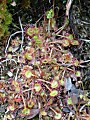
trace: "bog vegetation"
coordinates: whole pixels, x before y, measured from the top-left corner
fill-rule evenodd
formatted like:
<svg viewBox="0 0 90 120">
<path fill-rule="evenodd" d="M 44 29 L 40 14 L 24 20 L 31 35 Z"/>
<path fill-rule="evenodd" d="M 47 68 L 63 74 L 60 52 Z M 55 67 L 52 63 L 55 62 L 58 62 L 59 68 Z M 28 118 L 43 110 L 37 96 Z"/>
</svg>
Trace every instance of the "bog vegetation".
<svg viewBox="0 0 90 120">
<path fill-rule="evenodd" d="M 90 104 L 89 91 L 84 90 L 83 78 L 84 74 L 83 70 L 88 62 L 90 62 L 90 60 L 86 60 L 80 59 L 75 55 L 73 54 L 72 50 L 77 48 L 78 50 L 82 42 L 77 38 L 76 38 L 74 34 L 70 31 L 69 20 L 70 1 L 64 3 L 62 4 L 66 4 L 65 10 L 66 10 L 63 23 L 61 27 L 58 26 L 56 16 L 55 9 L 55 2 L 53 1 L 52 5 L 49 9 L 45 11 L 43 15 L 33 24 L 29 22 L 23 24 L 20 16 L 18 16 L 19 20 L 17 25 L 17 22 L 15 26 L 17 29 L 19 26 L 19 30 L 15 29 L 13 34 L 9 32 L 10 36 L 8 37 L 6 45 L 4 49 L 4 55 L 3 52 L 1 57 L 0 55 L 0 70 L 1 68 L 0 74 L 1 78 L 0 83 L 0 120 L 25 120 L 29 119 L 36 120 L 90 120 Z M 0 1 L 0 6 L 2 11 L 0 11 L 0 37 L 2 42 L 4 38 L 8 31 L 9 25 L 13 19 L 13 16 L 9 13 L 7 8 L 7 4 L 5 0 Z M 24 3 L 22 7 L 27 10 L 30 6 L 26 4 L 28 1 L 26 2 L 23 0 Z M 14 2 L 9 1 L 8 5 L 16 6 L 15 0 Z"/>
</svg>

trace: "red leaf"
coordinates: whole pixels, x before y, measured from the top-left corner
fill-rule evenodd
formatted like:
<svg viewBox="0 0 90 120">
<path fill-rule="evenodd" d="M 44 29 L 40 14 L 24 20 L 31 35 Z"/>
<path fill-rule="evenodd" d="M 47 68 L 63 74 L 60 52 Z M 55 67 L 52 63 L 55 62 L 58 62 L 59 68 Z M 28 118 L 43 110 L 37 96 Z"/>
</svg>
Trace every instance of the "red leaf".
<svg viewBox="0 0 90 120">
<path fill-rule="evenodd" d="M 19 102 L 23 99 L 19 98 L 14 98 L 15 103 L 16 102 Z"/>
</svg>

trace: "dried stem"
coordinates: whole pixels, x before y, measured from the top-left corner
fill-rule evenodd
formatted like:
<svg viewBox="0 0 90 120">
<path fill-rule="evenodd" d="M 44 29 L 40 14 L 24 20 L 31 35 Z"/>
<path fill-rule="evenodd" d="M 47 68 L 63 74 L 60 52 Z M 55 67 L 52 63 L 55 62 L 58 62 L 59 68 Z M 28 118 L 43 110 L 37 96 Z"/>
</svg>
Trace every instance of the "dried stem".
<svg viewBox="0 0 90 120">
<path fill-rule="evenodd" d="M 7 50 L 9 46 L 11 38 L 17 34 L 22 33 L 22 31 L 18 31 L 10 35 L 10 36 L 8 40 L 7 47 L 6 45 L 5 53 L 7 53 Z"/>
<path fill-rule="evenodd" d="M 19 16 L 19 21 L 22 32 L 22 37 L 21 48 L 21 52 L 23 50 L 23 46 L 24 36 L 24 32 L 21 21 L 20 17 Z"/>
<path fill-rule="evenodd" d="M 79 39 L 82 41 L 90 43 L 90 40 L 88 39 Z"/>
<path fill-rule="evenodd" d="M 13 61 L 16 65 L 17 63 L 15 59 L 7 59 L 0 62 L 0 64 L 1 64 L 8 61 Z"/>
</svg>

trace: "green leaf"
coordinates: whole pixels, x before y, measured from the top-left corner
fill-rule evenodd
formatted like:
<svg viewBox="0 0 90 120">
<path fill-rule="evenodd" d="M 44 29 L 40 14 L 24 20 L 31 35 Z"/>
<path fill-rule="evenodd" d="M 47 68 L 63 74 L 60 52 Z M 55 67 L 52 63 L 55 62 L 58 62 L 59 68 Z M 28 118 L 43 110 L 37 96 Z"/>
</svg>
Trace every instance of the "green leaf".
<svg viewBox="0 0 90 120">
<path fill-rule="evenodd" d="M 39 31 L 37 27 L 29 27 L 28 29 L 27 27 L 26 34 L 32 37 L 33 35 L 37 35 Z"/>
<path fill-rule="evenodd" d="M 32 101 L 28 101 L 28 107 L 31 108 L 34 106 L 34 102 Z"/>
<path fill-rule="evenodd" d="M 69 40 L 73 40 L 74 38 L 72 34 L 71 34 L 67 37 Z"/>
<path fill-rule="evenodd" d="M 55 17 L 54 16 L 54 12 L 52 8 L 49 12 L 48 10 L 46 14 L 47 18 L 48 19 Z"/>
<path fill-rule="evenodd" d="M 37 83 L 36 83 L 34 87 L 35 91 L 38 92 L 41 90 L 41 84 Z"/>
<path fill-rule="evenodd" d="M 48 59 L 43 59 L 42 62 L 43 64 L 47 64 L 48 63 Z"/>
<path fill-rule="evenodd" d="M 79 95 L 79 96 L 81 100 L 84 96 L 82 94 Z"/>
<path fill-rule="evenodd" d="M 68 39 L 64 39 L 62 42 L 62 44 L 64 47 L 68 47 L 70 44 Z"/>
<path fill-rule="evenodd" d="M 25 58 L 28 60 L 32 60 L 32 58 L 31 53 L 26 52 L 25 54 Z"/>
<path fill-rule="evenodd" d="M 38 40 L 38 36 L 34 35 L 36 36 L 33 36 L 33 39 Z"/>
<path fill-rule="evenodd" d="M 60 85 L 64 86 L 65 83 L 63 79 L 60 80 Z"/>
<path fill-rule="evenodd" d="M 8 54 L 7 57 L 7 58 L 12 59 L 12 54 Z"/>
<path fill-rule="evenodd" d="M 45 95 L 45 91 L 42 91 L 40 95 L 43 96 Z"/>
<path fill-rule="evenodd" d="M 33 28 L 30 28 L 30 27 L 26 30 L 26 34 L 30 36 L 34 35 L 33 34 Z"/>
<path fill-rule="evenodd" d="M 38 45 L 42 45 L 42 40 L 40 40 L 38 36 L 35 35 L 33 38 L 34 39 L 36 44 Z"/>
<path fill-rule="evenodd" d="M 9 106 L 9 110 L 12 111 L 16 110 L 15 109 L 15 107 L 13 106 Z"/>
<path fill-rule="evenodd" d="M 71 96 L 69 99 L 68 97 L 67 103 L 68 105 L 72 105 L 73 104 L 72 101 Z"/>
<path fill-rule="evenodd" d="M 79 45 L 79 42 L 76 40 L 74 40 L 70 43 L 73 45 Z"/>
<path fill-rule="evenodd" d="M 39 31 L 37 27 L 35 27 L 33 31 L 34 31 L 34 34 L 38 34 Z"/>
<path fill-rule="evenodd" d="M 57 90 L 53 90 L 50 92 L 50 96 L 53 97 L 57 96 L 58 95 L 58 91 Z"/>
<path fill-rule="evenodd" d="M 22 111 L 22 114 L 26 114 L 24 115 L 30 114 L 30 109 L 26 108 L 25 107 Z"/>
<path fill-rule="evenodd" d="M 46 116 L 47 114 L 48 113 L 44 110 L 39 113 L 43 116 Z"/>
<path fill-rule="evenodd" d="M 73 63 L 76 67 L 77 66 L 79 65 L 79 61 L 77 59 L 73 61 Z"/>
<path fill-rule="evenodd" d="M 33 76 L 32 72 L 29 70 L 28 69 L 25 73 L 26 78 L 29 78 Z"/>
<path fill-rule="evenodd" d="M 58 82 L 55 80 L 53 80 L 51 84 L 51 88 L 57 88 L 58 86 Z"/>
<path fill-rule="evenodd" d="M 61 118 L 61 113 L 57 113 L 55 116 L 55 119 L 60 120 Z"/>
<path fill-rule="evenodd" d="M 76 71 L 76 77 L 81 77 L 81 72 L 80 71 Z"/>
</svg>

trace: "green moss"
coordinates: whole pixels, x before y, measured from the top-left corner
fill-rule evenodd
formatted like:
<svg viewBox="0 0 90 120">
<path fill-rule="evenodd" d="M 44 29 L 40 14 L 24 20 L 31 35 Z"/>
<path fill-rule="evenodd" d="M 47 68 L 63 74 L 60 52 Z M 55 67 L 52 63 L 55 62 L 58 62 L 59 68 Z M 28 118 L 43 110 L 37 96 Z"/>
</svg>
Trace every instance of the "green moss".
<svg viewBox="0 0 90 120">
<path fill-rule="evenodd" d="M 8 35 L 8 26 L 11 24 L 12 20 L 12 15 L 8 12 L 6 0 L 3 0 L 0 4 L 0 41 L 1 39 L 1 38 L 5 36 L 7 33 Z"/>
</svg>

